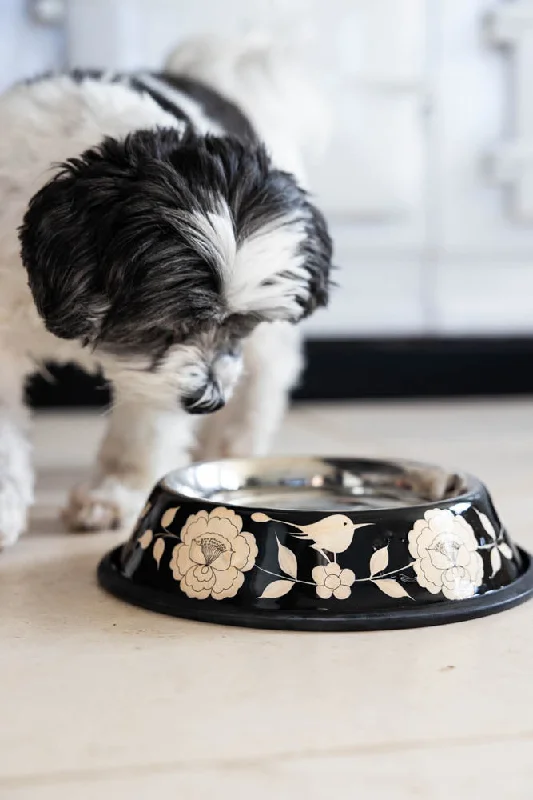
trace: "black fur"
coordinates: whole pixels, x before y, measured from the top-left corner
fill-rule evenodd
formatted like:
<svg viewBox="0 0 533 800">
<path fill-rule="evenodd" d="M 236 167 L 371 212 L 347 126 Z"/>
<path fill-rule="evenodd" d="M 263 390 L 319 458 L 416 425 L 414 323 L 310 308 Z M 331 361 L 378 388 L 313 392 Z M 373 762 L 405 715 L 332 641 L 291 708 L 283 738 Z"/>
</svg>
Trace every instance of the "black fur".
<svg viewBox="0 0 533 800">
<path fill-rule="evenodd" d="M 170 73 L 160 73 L 155 76 L 172 87 L 179 90 L 198 102 L 206 116 L 220 125 L 227 134 L 236 138 L 245 143 L 258 145 L 258 138 L 250 122 L 237 105 L 223 97 L 220 94 L 198 80 L 183 76 L 174 75 Z"/>
<path fill-rule="evenodd" d="M 165 95 L 157 91 L 152 87 L 144 84 L 141 76 L 137 77 L 133 74 L 129 80 L 129 87 L 142 94 L 149 94 L 154 101 L 165 111 L 173 116 L 178 120 L 190 124 L 190 120 L 188 116 L 180 106 L 165 97 Z"/>
<path fill-rule="evenodd" d="M 102 144 L 65 163 L 58 175 L 43 187 L 30 202 L 20 230 L 21 253 L 37 308 L 50 332 L 64 339 L 79 339 L 121 355 L 147 355 L 155 364 L 173 343 L 191 341 L 217 326 L 223 329 L 226 341 L 240 338 L 243 324 L 247 330 L 263 318 L 253 314 L 246 320 L 227 317 L 218 265 L 212 249 L 184 222 L 183 211 L 204 214 L 212 209 L 218 195 L 225 199 L 231 211 L 237 240 L 241 241 L 260 227 L 287 214 L 305 221 L 307 238 L 303 246 L 310 284 L 298 293 L 302 317 L 327 302 L 331 253 L 331 244 L 322 215 L 317 211 L 291 175 L 273 169 L 263 146 L 228 137 L 197 136 L 190 129 L 184 136 L 172 129 L 133 132 L 122 141 L 107 138 Z"/>
</svg>

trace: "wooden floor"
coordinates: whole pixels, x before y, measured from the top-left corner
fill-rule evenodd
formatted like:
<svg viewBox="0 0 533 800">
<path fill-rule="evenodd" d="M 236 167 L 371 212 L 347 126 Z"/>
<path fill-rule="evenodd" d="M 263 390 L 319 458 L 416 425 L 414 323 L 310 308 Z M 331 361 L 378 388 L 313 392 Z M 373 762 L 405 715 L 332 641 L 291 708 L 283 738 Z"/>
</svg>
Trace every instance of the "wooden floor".
<svg viewBox="0 0 533 800">
<path fill-rule="evenodd" d="M 184 800 L 266 799 L 441 800 L 471 798 L 532 799 L 533 792 L 533 603 L 491 618 L 438 628 L 361 634 L 289 633 L 233 629 L 166 618 L 125 605 L 98 590 L 94 569 L 101 554 L 126 534 L 66 535 L 56 517 L 69 485 L 84 475 L 104 425 L 102 416 L 39 416 L 34 427 L 40 486 L 30 532 L 15 548 L 0 555 L 0 800 L 133 800 L 156 797 Z M 487 481 L 500 514 L 517 542 L 533 549 L 533 405 L 532 401 L 353 405 L 298 408 L 289 418 L 276 446 L 277 453 L 311 453 L 415 457 L 470 471 Z"/>
</svg>

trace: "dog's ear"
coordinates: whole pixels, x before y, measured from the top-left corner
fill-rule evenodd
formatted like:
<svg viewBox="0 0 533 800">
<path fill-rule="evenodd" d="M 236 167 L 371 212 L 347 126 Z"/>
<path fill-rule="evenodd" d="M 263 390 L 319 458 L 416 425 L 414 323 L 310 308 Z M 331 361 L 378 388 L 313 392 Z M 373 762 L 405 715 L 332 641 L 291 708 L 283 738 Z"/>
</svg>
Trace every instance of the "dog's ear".
<svg viewBox="0 0 533 800">
<path fill-rule="evenodd" d="M 327 306 L 331 282 L 330 275 L 332 267 L 332 243 L 324 216 L 308 199 L 305 204 L 308 216 L 305 228 L 306 236 L 302 244 L 305 259 L 304 266 L 309 275 L 309 292 L 304 304 L 302 318 L 309 316 L 317 308 Z"/>
<path fill-rule="evenodd" d="M 66 164 L 64 169 L 44 186 L 31 200 L 19 231 L 22 261 L 27 271 L 29 284 L 37 309 L 49 331 L 60 338 L 90 340 L 96 338 L 103 318 L 108 308 L 108 301 L 98 285 L 97 272 L 97 244 L 93 229 L 86 216 L 91 213 L 83 187 L 77 184 L 76 176 Z"/>
</svg>

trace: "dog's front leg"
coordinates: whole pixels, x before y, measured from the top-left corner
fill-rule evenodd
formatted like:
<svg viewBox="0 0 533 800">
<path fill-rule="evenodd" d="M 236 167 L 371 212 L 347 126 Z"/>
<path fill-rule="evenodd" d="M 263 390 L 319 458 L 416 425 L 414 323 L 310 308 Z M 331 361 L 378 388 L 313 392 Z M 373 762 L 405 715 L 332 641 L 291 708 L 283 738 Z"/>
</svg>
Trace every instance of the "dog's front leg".
<svg viewBox="0 0 533 800">
<path fill-rule="evenodd" d="M 24 364 L 0 349 L 0 549 L 14 543 L 26 527 L 28 509 L 33 502 L 34 476 L 31 460 L 31 450 L 26 433 L 27 423 L 27 412 L 23 403 L 25 375 Z"/>
<path fill-rule="evenodd" d="M 146 501 L 148 493 L 156 481 L 169 471 L 188 463 L 192 432 L 192 419 L 178 408 L 157 407 L 147 399 L 128 399 L 127 393 L 118 391 L 115 396 L 115 404 L 111 413 L 108 429 L 100 450 L 94 474 L 90 482 L 73 490 L 63 517 L 70 529 L 80 531 L 93 531 L 128 526 L 132 524 Z"/>
</svg>

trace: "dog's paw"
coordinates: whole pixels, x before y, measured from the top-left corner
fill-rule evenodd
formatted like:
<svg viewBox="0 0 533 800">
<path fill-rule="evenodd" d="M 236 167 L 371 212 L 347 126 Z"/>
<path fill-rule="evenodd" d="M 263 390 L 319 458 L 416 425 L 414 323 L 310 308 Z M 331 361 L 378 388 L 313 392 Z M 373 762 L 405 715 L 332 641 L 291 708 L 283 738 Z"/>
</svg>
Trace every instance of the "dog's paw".
<svg viewBox="0 0 533 800">
<path fill-rule="evenodd" d="M 69 529 L 76 532 L 87 532 L 117 529 L 132 525 L 140 511 L 146 499 L 144 492 L 129 487 L 116 478 L 110 477 L 104 479 L 98 484 L 94 486 L 81 486 L 74 489 L 70 496 L 69 502 L 62 515 L 64 522 Z"/>
<path fill-rule="evenodd" d="M 0 550 L 14 544 L 26 527 L 27 519 L 28 506 L 21 493 L 14 484 L 7 482 L 2 484 L 0 481 Z"/>
</svg>

